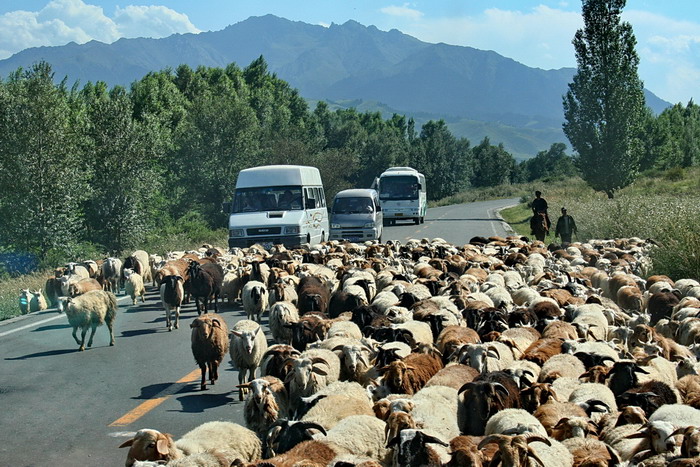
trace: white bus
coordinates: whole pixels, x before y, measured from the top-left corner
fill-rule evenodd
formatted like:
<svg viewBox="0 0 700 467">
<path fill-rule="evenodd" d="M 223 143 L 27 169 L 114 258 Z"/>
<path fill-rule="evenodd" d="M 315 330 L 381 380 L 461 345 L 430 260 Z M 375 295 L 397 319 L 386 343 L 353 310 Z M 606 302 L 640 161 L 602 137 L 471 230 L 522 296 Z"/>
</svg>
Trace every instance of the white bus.
<svg viewBox="0 0 700 467">
<path fill-rule="evenodd" d="M 409 167 L 391 167 L 381 174 L 376 183 L 383 214 L 384 223 L 392 225 L 399 219 L 412 219 L 416 224 L 423 223 L 426 214 L 427 206 L 425 176 L 414 169 Z"/>
<path fill-rule="evenodd" d="M 287 246 L 295 246 L 305 243 L 317 243 L 327 240 L 329 232 L 329 224 L 324 191 L 319 171 L 316 167 L 285 165 L 273 165 L 243 169 L 238 176 L 234 198 L 230 206 L 229 229 L 229 247 L 247 247 L 256 243 L 268 248 L 275 244 L 283 244 Z"/>
</svg>

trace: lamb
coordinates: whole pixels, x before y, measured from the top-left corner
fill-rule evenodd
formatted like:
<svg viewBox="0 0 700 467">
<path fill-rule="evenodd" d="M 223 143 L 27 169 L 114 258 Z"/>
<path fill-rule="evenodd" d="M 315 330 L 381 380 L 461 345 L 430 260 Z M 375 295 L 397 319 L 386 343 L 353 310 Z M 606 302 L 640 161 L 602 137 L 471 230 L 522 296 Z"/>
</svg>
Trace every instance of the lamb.
<svg viewBox="0 0 700 467">
<path fill-rule="evenodd" d="M 257 316 L 257 322 L 261 322 L 261 316 L 267 307 L 268 305 L 268 295 L 266 287 L 262 282 L 252 281 L 247 282 L 243 288 L 242 297 L 243 306 L 246 311 L 248 320 L 255 320 L 255 316 Z"/>
<path fill-rule="evenodd" d="M 291 344 L 292 340 L 292 329 L 285 326 L 299 321 L 299 315 L 297 307 L 293 303 L 284 301 L 279 301 L 270 307 L 269 318 L 269 327 L 274 340 L 281 343 Z"/>
<path fill-rule="evenodd" d="M 201 371 L 201 381 L 200 386 L 201 390 L 206 390 L 206 373 L 208 367 L 211 384 L 213 385 L 218 378 L 218 368 L 226 353 L 229 349 L 228 332 L 228 328 L 224 319 L 215 313 L 211 313 L 199 317 L 190 324 L 192 330 L 191 335 L 191 347 L 193 356 Z"/>
<path fill-rule="evenodd" d="M 176 275 L 169 275 L 164 277 L 160 286 L 160 293 L 161 301 L 165 310 L 166 324 L 168 331 L 172 331 L 173 327 L 178 330 L 179 326 L 180 311 L 184 298 L 184 280 L 182 276 Z M 174 325 L 171 317 L 171 312 L 174 312 L 175 316 Z"/>
<path fill-rule="evenodd" d="M 287 413 L 288 398 L 287 391 L 280 379 L 272 376 L 264 376 L 261 378 L 255 379 L 241 386 L 250 390 L 244 406 L 244 417 L 247 427 L 255 432 L 262 438 L 266 435 L 269 429 L 280 417 Z"/>
<path fill-rule="evenodd" d="M 80 351 L 85 351 L 85 336 L 89 327 L 92 329 L 91 333 L 87 346 L 91 348 L 96 328 L 101 325 L 106 324 L 110 334 L 110 347 L 115 344 L 113 329 L 114 321 L 116 317 L 117 303 L 116 297 L 111 292 L 107 292 L 100 290 L 93 290 L 77 297 L 72 297 L 62 300 L 62 308 L 66 315 L 70 324 L 73 328 L 72 336 L 80 347 Z M 81 340 L 78 340 L 76 333 L 79 326 L 81 329 Z"/>
<path fill-rule="evenodd" d="M 242 385 L 255 379 L 255 374 L 256 370 L 260 365 L 263 356 L 268 349 L 267 341 L 261 326 L 253 320 L 240 320 L 233 327 L 231 331 L 231 341 L 229 350 L 232 364 L 239 372 L 239 400 L 243 400 L 244 394 L 246 388 Z"/>
<path fill-rule="evenodd" d="M 136 306 L 136 297 L 140 297 L 142 303 L 145 302 L 144 296 L 145 294 L 145 289 L 143 280 L 141 275 L 135 272 L 129 268 L 125 268 L 123 272 L 125 280 L 125 293 L 132 298 L 132 304 Z"/>
<path fill-rule="evenodd" d="M 168 462 L 196 454 L 223 449 L 234 451 L 237 455 L 235 457 L 250 462 L 262 456 L 261 442 L 253 431 L 234 423 L 219 421 L 213 421 L 202 424 L 190 431 L 175 442 L 170 434 L 160 432 L 156 430 L 146 429 L 139 430 L 133 438 L 124 442 L 119 448 L 130 447 L 125 465 L 131 467 L 137 461 L 163 461 Z"/>
<path fill-rule="evenodd" d="M 49 308 L 40 288 L 38 291 L 31 291 L 28 289 L 21 289 L 19 299 L 19 304 L 22 314 L 44 310 Z"/>
</svg>

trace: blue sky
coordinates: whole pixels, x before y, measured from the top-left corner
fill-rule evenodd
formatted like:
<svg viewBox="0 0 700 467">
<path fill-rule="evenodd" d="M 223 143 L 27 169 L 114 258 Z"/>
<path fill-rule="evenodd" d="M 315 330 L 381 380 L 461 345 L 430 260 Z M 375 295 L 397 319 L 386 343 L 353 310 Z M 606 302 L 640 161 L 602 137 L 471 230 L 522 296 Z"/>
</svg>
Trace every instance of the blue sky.
<svg viewBox="0 0 700 467">
<path fill-rule="evenodd" d="M 93 39 L 109 43 L 123 37 L 164 37 L 173 33 L 218 30 L 252 16 L 272 14 L 292 20 L 325 25 L 353 20 L 365 25 L 374 25 L 382 30 L 397 29 L 427 42 L 441 42 L 495 51 L 529 66 L 550 69 L 576 66 L 571 40 L 576 30 L 582 26 L 580 0 L 423 0 L 411 2 L 384 0 L 179 0 L 172 1 L 140 0 L 107 1 L 89 0 L 0 0 L 0 60 L 26 48 L 45 45 L 62 45 L 72 41 L 83 43 Z M 631 23 L 638 41 L 637 50 L 640 56 L 639 74 L 646 87 L 660 97 L 673 103 L 697 99 L 700 86 L 700 0 L 628 0 L 622 18 Z"/>
</svg>

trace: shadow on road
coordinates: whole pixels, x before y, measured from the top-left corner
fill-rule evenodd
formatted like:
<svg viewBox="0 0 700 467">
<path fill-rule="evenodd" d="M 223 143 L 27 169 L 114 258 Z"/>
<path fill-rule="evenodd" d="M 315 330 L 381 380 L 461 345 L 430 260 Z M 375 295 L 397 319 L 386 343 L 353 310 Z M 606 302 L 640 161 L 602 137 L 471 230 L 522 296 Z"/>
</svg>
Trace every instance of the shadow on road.
<svg viewBox="0 0 700 467">
<path fill-rule="evenodd" d="M 171 382 L 167 382 L 165 383 L 157 383 L 142 387 L 140 395 L 132 398 L 138 400 L 145 400 L 150 399 L 154 397 L 162 391 L 167 388 L 174 384 Z"/>
<path fill-rule="evenodd" d="M 155 329 L 149 328 L 151 329 L 130 330 L 126 331 L 122 331 L 121 334 L 122 337 L 133 337 L 141 335 L 157 333 L 158 331 L 159 330 Z"/>
<path fill-rule="evenodd" d="M 435 222 L 454 221 L 475 221 L 486 222 L 499 221 L 500 223 L 501 219 L 499 218 L 438 218 L 440 219 L 436 219 L 432 220 Z"/>
<path fill-rule="evenodd" d="M 225 406 L 234 401 L 234 399 L 226 395 L 220 394 L 209 394 L 202 392 L 195 395 L 189 395 L 178 397 L 177 400 L 181 403 L 182 407 L 181 412 L 190 413 L 201 413 L 207 410 L 222 406 Z"/>
<path fill-rule="evenodd" d="M 5 358 L 5 360 L 24 360 L 33 358 L 37 358 L 54 356 L 66 354 L 71 353 L 79 352 L 78 347 L 73 349 L 68 349 L 40 352 L 19 357 L 13 357 Z"/>
<path fill-rule="evenodd" d="M 60 329 L 64 329 L 68 328 L 69 329 L 73 327 L 69 324 L 63 324 L 61 325 L 50 325 L 37 328 L 32 330 L 31 332 L 39 332 L 53 330 Z"/>
</svg>

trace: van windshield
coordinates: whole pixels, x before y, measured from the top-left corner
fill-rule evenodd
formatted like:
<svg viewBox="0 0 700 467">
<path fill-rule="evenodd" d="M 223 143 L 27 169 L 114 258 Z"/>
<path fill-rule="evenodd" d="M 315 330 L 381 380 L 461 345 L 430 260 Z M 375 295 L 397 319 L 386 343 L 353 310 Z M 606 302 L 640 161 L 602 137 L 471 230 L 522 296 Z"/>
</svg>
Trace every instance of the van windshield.
<svg viewBox="0 0 700 467">
<path fill-rule="evenodd" d="M 379 197 L 383 200 L 411 200 L 418 199 L 419 189 L 419 183 L 417 177 L 408 175 L 404 175 L 400 176 L 389 176 L 381 178 L 379 184 Z"/>
<path fill-rule="evenodd" d="M 303 210 L 303 200 L 301 187 L 297 186 L 277 186 L 275 187 L 260 187 L 237 189 L 234 197 L 232 213 L 296 210 Z"/>
<path fill-rule="evenodd" d="M 335 214 L 354 214 L 361 213 L 365 214 L 375 212 L 371 198 L 367 197 L 344 197 L 342 198 L 336 198 L 334 202 L 332 212 Z"/>
</svg>

